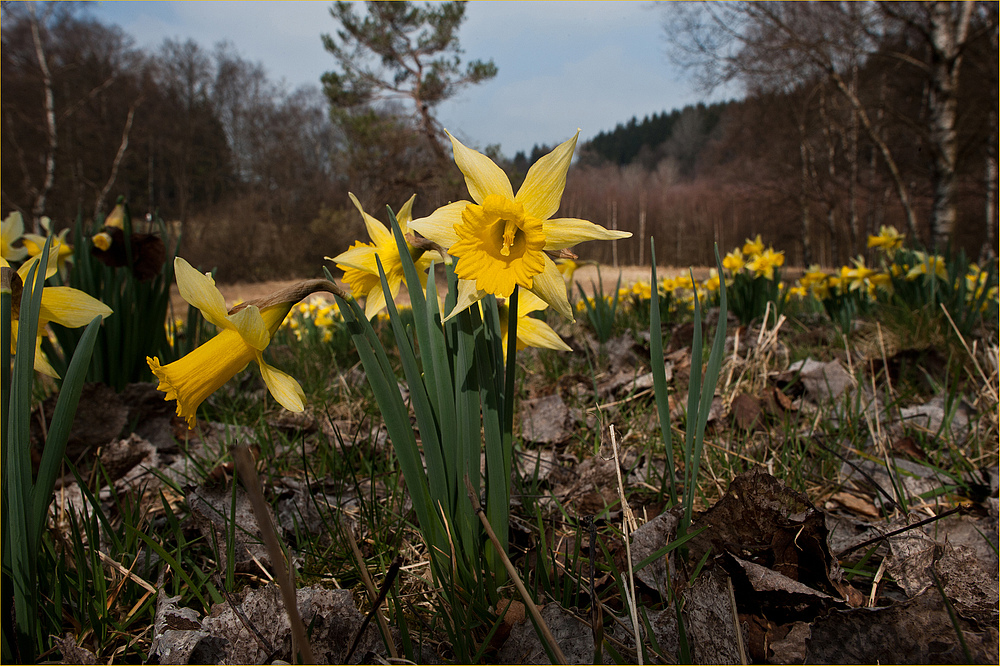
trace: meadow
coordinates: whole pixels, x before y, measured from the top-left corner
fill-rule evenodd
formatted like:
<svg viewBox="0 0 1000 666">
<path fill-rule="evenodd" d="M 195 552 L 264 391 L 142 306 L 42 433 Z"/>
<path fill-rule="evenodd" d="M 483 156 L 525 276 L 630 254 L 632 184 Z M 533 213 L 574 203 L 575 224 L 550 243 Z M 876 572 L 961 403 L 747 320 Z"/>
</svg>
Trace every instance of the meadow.
<svg viewBox="0 0 1000 666">
<path fill-rule="evenodd" d="M 69 662 L 258 663 L 262 661 L 528 663 L 799 663 L 807 661 L 990 661 L 996 657 L 998 400 L 996 268 L 922 251 L 888 227 L 869 239 L 869 255 L 837 269 L 793 268 L 759 237 L 719 253 L 716 268 L 647 276 L 559 259 L 574 320 L 532 301 L 528 290 L 447 316 L 460 296 L 454 265 L 438 265 L 419 284 L 411 254 L 398 252 L 408 297 L 370 316 L 332 280 L 277 286 L 280 297 L 215 304 L 215 283 L 180 260 L 165 263 L 191 306 L 180 319 L 169 305 L 173 279 L 144 283 L 77 252 L 74 278 L 54 271 L 4 271 L 22 312 L 5 418 L 4 523 L 28 505 L 31 520 L 5 528 L 4 593 L 16 611 L 4 621 L 5 659 Z M 253 347 L 192 407 L 178 383 L 164 393 L 117 370 L 125 354 L 109 353 L 137 335 L 115 329 L 155 321 L 164 365 L 148 361 L 164 388 L 172 368 L 205 375 L 229 353 L 218 341 L 253 329 L 240 312 L 258 313 L 269 327 L 266 362 Z M 112 306 L 150 309 L 118 323 L 96 305 L 86 333 L 69 336 L 90 320 L 57 322 L 45 279 L 80 285 L 83 264 L 97 276 L 92 293 L 132 293 Z M 30 312 L 54 324 L 35 350 L 62 379 L 32 379 Z M 380 247 L 376 287 L 391 292 L 386 250 Z M 72 350 L 90 346 L 92 363 L 74 366 Z M 399 248 L 409 247 L 394 215 L 389 226 Z M 285 615 L 287 594 L 297 594 L 298 617 Z M 926 641 L 907 638 L 918 623 Z M 359 278 L 343 274 L 356 295 Z"/>
</svg>

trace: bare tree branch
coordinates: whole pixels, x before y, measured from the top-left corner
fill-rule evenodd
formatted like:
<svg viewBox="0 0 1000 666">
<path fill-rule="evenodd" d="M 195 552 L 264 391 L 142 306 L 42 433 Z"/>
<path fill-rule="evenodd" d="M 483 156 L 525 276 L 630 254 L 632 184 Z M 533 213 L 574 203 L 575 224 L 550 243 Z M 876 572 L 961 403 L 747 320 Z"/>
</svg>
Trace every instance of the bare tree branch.
<svg viewBox="0 0 1000 666">
<path fill-rule="evenodd" d="M 48 148 L 45 164 L 45 174 L 42 186 L 38 192 L 32 211 L 33 218 L 32 222 L 34 233 L 40 234 L 42 230 L 41 225 L 41 218 L 44 214 L 46 209 L 47 197 L 53 186 L 55 175 L 55 157 L 58 146 L 58 141 L 52 84 L 52 77 L 43 46 L 34 4 L 29 5 L 30 25 L 35 48 L 35 52 L 43 75 L 44 101 L 48 139 Z"/>
</svg>

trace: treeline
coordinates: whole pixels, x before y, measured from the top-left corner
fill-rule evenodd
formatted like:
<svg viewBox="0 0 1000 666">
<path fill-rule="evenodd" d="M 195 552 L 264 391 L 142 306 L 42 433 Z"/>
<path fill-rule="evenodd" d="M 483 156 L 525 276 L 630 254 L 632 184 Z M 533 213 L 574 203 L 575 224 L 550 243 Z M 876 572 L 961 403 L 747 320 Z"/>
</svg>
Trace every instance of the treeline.
<svg viewBox="0 0 1000 666">
<path fill-rule="evenodd" d="M 57 230 L 73 224 L 79 215 L 87 222 L 110 211 L 119 196 L 125 196 L 136 221 L 158 214 L 183 236 L 183 254 L 204 269 L 218 268 L 221 279 L 259 279 L 306 270 L 317 271 L 324 254 L 339 252 L 341 242 L 322 244 L 321 240 L 333 237 L 320 210 L 332 201 L 346 201 L 346 184 L 334 171 L 338 135 L 329 120 L 327 100 L 316 86 L 289 91 L 269 79 L 262 65 L 245 60 L 224 42 L 209 50 L 191 41 L 166 40 L 154 53 L 143 52 L 119 27 L 101 24 L 72 3 L 3 3 L 2 151 L 2 215 L 18 209 L 29 222 L 48 215 Z M 345 216 L 343 222 L 361 231 L 360 220 Z"/>
<path fill-rule="evenodd" d="M 629 241 L 578 246 L 583 257 L 618 263 L 649 263 L 649 236 L 655 237 L 659 261 L 682 266 L 714 263 L 713 244 L 725 251 L 758 233 L 786 253 L 789 263 L 839 265 L 865 251 L 866 235 L 889 223 L 926 245 L 949 243 L 979 257 L 996 251 L 997 133 L 997 3 L 671 3 L 663 7 L 673 44 L 715 45 L 714 50 L 690 51 L 684 65 L 708 83 L 740 83 L 747 91 L 745 99 L 637 116 L 580 144 L 558 216 L 579 217 L 635 233 Z M 158 214 L 183 235 L 183 255 L 203 269 L 217 268 L 223 281 L 317 274 L 324 255 L 335 255 L 366 232 L 346 193 L 352 191 L 372 213 L 418 195 L 414 213 L 422 216 L 447 201 L 467 197 L 461 176 L 434 139 L 433 103 L 346 103 L 331 82 L 290 91 L 270 80 L 262 66 L 244 59 L 225 43 L 208 50 L 192 41 L 167 40 L 153 52 L 141 51 L 121 29 L 94 21 L 77 4 L 2 4 L 2 215 L 19 209 L 28 221 L 49 215 L 58 229 L 108 212 L 119 195 L 128 198 L 135 219 Z M 498 146 L 479 147 L 502 165 L 517 188 L 532 164 L 552 147 L 539 145 L 506 159 Z M 950 29 L 962 47 L 945 58 L 932 37 Z M 740 26 L 743 31 L 721 30 L 712 41 L 704 33 L 720 26 Z M 717 35 L 736 40 L 724 49 Z M 941 28 L 940 14 L 955 19 Z"/>
<path fill-rule="evenodd" d="M 669 158 L 676 162 L 683 175 L 690 176 L 698 156 L 731 103 L 722 103 L 689 105 L 680 110 L 675 109 L 669 113 L 665 111 L 646 116 L 640 123 L 634 115 L 626 124 L 619 124 L 610 132 L 600 132 L 583 146 L 585 161 L 592 162 L 605 161 L 622 166 L 637 162 L 649 169 Z"/>
</svg>

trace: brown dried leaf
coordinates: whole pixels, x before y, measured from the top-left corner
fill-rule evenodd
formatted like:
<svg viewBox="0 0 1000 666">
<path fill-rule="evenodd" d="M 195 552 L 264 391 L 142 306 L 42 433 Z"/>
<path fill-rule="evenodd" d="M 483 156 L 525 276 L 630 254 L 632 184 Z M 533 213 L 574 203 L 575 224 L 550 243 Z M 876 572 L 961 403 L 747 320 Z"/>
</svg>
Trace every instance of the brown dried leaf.
<svg viewBox="0 0 1000 666">
<path fill-rule="evenodd" d="M 762 412 L 759 399 L 745 393 L 741 393 L 733 399 L 730 407 L 733 420 L 737 427 L 746 430 L 754 428 L 759 424 Z"/>
</svg>

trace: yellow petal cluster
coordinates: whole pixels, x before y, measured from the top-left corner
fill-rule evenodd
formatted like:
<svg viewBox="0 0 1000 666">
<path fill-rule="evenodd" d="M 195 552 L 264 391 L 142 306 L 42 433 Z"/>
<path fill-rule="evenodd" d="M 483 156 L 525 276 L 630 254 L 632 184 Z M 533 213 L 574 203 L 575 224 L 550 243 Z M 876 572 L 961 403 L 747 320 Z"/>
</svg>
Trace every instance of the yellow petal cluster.
<svg viewBox="0 0 1000 666">
<path fill-rule="evenodd" d="M 443 206 L 428 216 L 411 222 L 411 228 L 444 248 L 457 259 L 456 273 L 461 280 L 459 300 L 454 313 L 468 307 L 488 294 L 507 299 L 517 286 L 533 293 L 569 320 L 573 320 L 573 310 L 568 301 L 566 279 L 548 253 L 569 248 L 587 240 L 610 240 L 630 237 L 632 233 L 609 230 L 585 220 L 551 217 L 557 212 L 565 186 L 567 173 L 579 132 L 532 165 L 516 195 L 505 172 L 485 155 L 467 147 L 449 133 L 457 165 L 464 176 L 472 201 L 459 201 Z"/>
<path fill-rule="evenodd" d="M 328 261 L 333 261 L 344 274 L 344 280 L 350 288 L 353 296 L 366 298 L 365 311 L 366 317 L 372 318 L 386 307 L 387 297 L 394 300 L 405 281 L 402 263 L 394 236 L 386 226 L 365 211 L 355 195 L 350 193 L 350 198 L 362 216 L 372 243 L 355 242 L 349 249 L 335 257 L 325 257 Z M 439 258 L 435 252 L 425 252 L 407 245 L 421 279 L 421 285 L 425 286 L 425 275 L 433 260 Z M 415 194 L 399 210 L 396 216 L 404 236 L 410 231 Z M 389 288 L 388 296 L 383 292 L 376 257 L 381 262 Z"/>
</svg>

